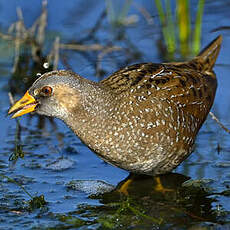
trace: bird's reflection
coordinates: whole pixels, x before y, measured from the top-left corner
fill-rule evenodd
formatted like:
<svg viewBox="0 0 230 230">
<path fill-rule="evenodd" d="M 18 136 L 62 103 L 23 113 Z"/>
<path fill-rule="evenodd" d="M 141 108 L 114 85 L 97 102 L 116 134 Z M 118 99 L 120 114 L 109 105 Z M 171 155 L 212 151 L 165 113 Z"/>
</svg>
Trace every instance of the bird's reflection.
<svg viewBox="0 0 230 230">
<path fill-rule="evenodd" d="M 110 213 L 110 215 L 115 216 L 120 222 L 125 221 L 122 225 L 131 224 L 133 219 L 138 220 L 138 226 L 142 227 L 151 225 L 152 224 L 172 226 L 183 226 L 206 221 L 208 222 L 217 223 L 218 220 L 212 208 L 212 203 L 216 201 L 214 198 L 209 198 L 210 195 L 204 188 L 196 186 L 192 183 L 184 183 L 190 179 L 190 178 L 180 174 L 172 173 L 156 177 L 144 176 L 130 175 L 124 180 L 117 185 L 116 189 L 111 192 L 105 193 L 103 195 L 97 196 L 103 206 L 97 208 L 97 215 L 103 215 L 103 210 L 106 209 L 106 213 Z M 163 190 L 164 191 L 159 190 L 159 179 Z"/>
</svg>

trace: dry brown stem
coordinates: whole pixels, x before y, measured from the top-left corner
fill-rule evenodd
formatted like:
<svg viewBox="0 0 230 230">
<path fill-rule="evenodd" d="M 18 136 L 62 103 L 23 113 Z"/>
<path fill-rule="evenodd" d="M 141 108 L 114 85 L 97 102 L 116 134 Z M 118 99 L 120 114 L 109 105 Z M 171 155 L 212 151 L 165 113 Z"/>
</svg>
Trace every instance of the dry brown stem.
<svg viewBox="0 0 230 230">
<path fill-rule="evenodd" d="M 213 120 L 217 122 L 218 125 L 228 133 L 230 134 L 230 130 L 222 124 L 216 116 L 211 112 L 209 112 L 210 115 Z"/>
</svg>

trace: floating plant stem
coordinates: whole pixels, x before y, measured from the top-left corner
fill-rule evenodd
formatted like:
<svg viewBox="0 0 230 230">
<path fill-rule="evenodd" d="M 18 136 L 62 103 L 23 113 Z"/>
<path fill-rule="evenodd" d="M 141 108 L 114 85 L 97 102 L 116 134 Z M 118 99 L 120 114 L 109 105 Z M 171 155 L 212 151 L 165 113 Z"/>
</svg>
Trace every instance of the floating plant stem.
<svg viewBox="0 0 230 230">
<path fill-rule="evenodd" d="M 163 223 L 163 219 L 161 218 L 158 219 L 151 216 L 149 216 L 145 214 L 141 211 L 136 208 L 132 207 L 134 206 L 129 205 L 128 208 L 129 210 L 133 212 L 136 216 L 140 216 L 149 220 L 156 224 L 161 225 Z"/>
<path fill-rule="evenodd" d="M 40 208 L 47 204 L 47 202 L 45 200 L 44 195 L 36 196 L 33 197 L 24 187 L 15 180 L 5 175 L 1 174 L 0 175 L 2 178 L 6 178 L 9 182 L 13 183 L 20 187 L 31 199 L 28 202 L 28 207 L 29 205 L 28 209 L 31 211 L 35 209 Z"/>
<path fill-rule="evenodd" d="M 217 122 L 218 125 L 228 133 L 230 134 L 230 130 L 222 124 L 219 120 L 214 114 L 215 113 L 209 112 L 209 114 L 213 120 Z"/>
<path fill-rule="evenodd" d="M 24 157 L 24 153 L 22 149 L 22 147 L 20 143 L 21 129 L 20 124 L 18 119 L 16 119 L 16 123 L 15 140 L 15 148 L 14 152 L 10 155 L 9 160 L 10 161 L 14 161 L 14 165 L 15 164 L 18 158 L 18 157 L 22 158 Z M 9 95 L 10 104 L 13 105 L 15 102 L 13 97 L 11 93 L 7 94 Z"/>
<path fill-rule="evenodd" d="M 32 199 L 33 199 L 33 196 L 20 184 L 15 180 L 5 175 L 1 174 L 0 175 L 2 178 L 6 178 L 8 181 L 17 185 Z"/>
</svg>

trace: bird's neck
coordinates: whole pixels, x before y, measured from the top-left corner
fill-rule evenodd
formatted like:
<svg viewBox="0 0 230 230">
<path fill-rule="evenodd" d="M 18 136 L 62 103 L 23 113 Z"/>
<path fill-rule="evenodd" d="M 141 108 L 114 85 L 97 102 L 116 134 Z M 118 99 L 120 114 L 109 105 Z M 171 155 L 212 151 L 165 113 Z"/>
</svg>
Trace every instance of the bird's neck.
<svg viewBox="0 0 230 230">
<path fill-rule="evenodd" d="M 76 106 L 71 113 L 71 115 L 64 121 L 74 132 L 82 141 L 90 147 L 94 149 L 94 143 L 100 141 L 100 138 L 103 138 L 103 131 L 106 127 L 105 126 L 111 118 L 111 112 L 116 106 L 117 101 L 114 95 L 107 89 L 101 86 L 100 83 L 91 82 L 91 83 L 87 82 L 87 84 L 82 91 L 80 97 L 80 104 Z"/>
</svg>

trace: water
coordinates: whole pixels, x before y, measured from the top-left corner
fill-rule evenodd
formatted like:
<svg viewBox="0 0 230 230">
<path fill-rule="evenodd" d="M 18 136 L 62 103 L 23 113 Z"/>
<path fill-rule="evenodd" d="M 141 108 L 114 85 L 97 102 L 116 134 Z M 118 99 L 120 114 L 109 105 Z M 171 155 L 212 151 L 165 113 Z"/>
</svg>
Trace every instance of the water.
<svg viewBox="0 0 230 230">
<path fill-rule="evenodd" d="M 36 116 L 25 116 L 20 119 L 20 130 L 18 130 L 16 121 L 5 116 L 9 107 L 8 90 L 13 91 L 18 99 L 37 75 L 52 67 L 44 60 L 38 72 L 28 71 L 28 66 L 31 66 L 31 57 L 22 61 L 20 68 L 25 71 L 24 84 L 17 75 L 12 76 L 13 56 L 13 48 L 6 41 L 0 39 L 0 89 L 0 128 L 1 151 L 0 164 L 1 173 L 0 194 L 0 229 L 124 229 L 195 229 L 199 228 L 210 229 L 228 229 L 230 213 L 230 154 L 229 135 L 220 128 L 209 116 L 198 135 L 194 153 L 175 170 L 173 174 L 160 177 L 167 190 L 163 194 L 153 189 L 156 185 L 155 179 L 147 177 L 136 177 L 122 194 L 118 191 L 128 179 L 128 172 L 109 165 L 101 160 L 86 147 L 75 136 L 63 123 L 57 120 L 42 120 Z M 160 29 L 156 17 L 157 13 L 152 1 L 135 1 L 138 5 L 146 8 L 153 17 L 153 24 L 148 24 L 136 6 L 131 8 L 129 15 L 136 15 L 138 19 L 136 23 L 127 27 L 119 28 L 112 27 L 107 18 L 102 16 L 101 25 L 88 37 L 89 32 L 105 9 L 104 1 L 54 1 L 50 0 L 47 7 L 48 11 L 48 22 L 44 46 L 44 53 L 48 53 L 56 36 L 60 36 L 61 43 L 70 43 L 75 40 L 80 41 L 82 45 L 97 44 L 108 44 L 127 49 L 109 53 L 102 57 L 101 63 L 97 62 L 98 52 L 88 51 L 74 52 L 62 49 L 58 69 L 70 67 L 81 75 L 97 81 L 101 77 L 106 76 L 123 66 L 128 64 L 146 61 L 158 62 L 162 61 L 157 41 L 160 37 Z M 214 105 L 212 110 L 225 126 L 230 127 L 229 109 L 230 105 L 229 99 L 230 41 L 229 30 L 221 31 L 224 37 L 222 49 L 215 68 L 218 79 L 218 88 Z M 216 28 L 229 25 L 229 19 L 230 1 L 207 1 L 205 7 L 205 14 L 203 18 L 202 48 L 220 33 L 220 32 L 211 33 L 210 31 Z M 21 6 L 26 27 L 31 26 L 41 12 L 41 1 L 18 1 L 0 1 L 0 18 L 1 32 L 6 34 L 6 28 L 17 19 L 16 14 L 16 7 Z M 43 194 L 47 203 L 38 208 L 33 208 L 30 197 L 19 185 L 23 186 L 29 194 L 36 198 Z M 15 150 L 16 146 L 24 152 L 24 157 L 13 161 L 8 160 Z M 14 183 L 4 176 L 14 179 L 18 183 Z"/>
</svg>

